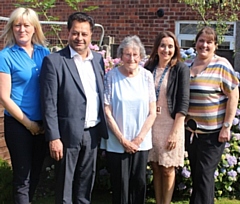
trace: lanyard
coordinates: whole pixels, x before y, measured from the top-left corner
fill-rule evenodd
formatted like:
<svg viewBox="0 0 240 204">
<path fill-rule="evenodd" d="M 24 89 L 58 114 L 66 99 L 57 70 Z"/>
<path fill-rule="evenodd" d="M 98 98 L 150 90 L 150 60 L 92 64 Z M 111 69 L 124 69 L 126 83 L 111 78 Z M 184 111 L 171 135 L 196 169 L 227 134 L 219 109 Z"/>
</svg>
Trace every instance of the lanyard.
<svg viewBox="0 0 240 204">
<path fill-rule="evenodd" d="M 160 78 L 156 91 L 156 97 L 158 101 L 158 97 L 160 93 L 160 88 L 164 78 L 168 70 L 169 66 L 167 66 L 164 70 Z M 157 68 L 155 68 L 153 72 L 154 82 L 156 78 L 156 72 Z"/>
</svg>

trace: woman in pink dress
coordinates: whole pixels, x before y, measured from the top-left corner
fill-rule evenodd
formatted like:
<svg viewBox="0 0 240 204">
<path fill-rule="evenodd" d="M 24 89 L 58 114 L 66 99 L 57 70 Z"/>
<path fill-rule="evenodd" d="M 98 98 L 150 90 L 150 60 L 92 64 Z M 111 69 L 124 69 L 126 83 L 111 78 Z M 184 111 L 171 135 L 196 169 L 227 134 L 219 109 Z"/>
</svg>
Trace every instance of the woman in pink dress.
<svg viewBox="0 0 240 204">
<path fill-rule="evenodd" d="M 153 178 L 156 202 L 158 204 L 169 204 L 171 201 L 175 183 L 175 167 L 183 166 L 184 162 L 184 121 L 188 110 L 189 102 L 189 78 L 190 74 L 189 69 L 184 63 L 180 62 L 180 50 L 179 45 L 173 33 L 168 31 L 160 32 L 156 38 L 149 60 L 146 62 L 145 67 L 153 73 L 156 93 L 157 101 L 157 117 L 152 129 L 153 141 L 153 147 L 150 151 L 149 158 L 153 172 Z"/>
</svg>

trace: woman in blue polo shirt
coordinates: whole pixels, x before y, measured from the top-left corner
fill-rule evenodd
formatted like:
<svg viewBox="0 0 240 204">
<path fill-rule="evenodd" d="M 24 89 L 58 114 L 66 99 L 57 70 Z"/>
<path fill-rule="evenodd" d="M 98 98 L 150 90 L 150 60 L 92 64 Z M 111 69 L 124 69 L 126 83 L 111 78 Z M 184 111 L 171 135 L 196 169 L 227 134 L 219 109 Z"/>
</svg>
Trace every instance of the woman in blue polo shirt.
<svg viewBox="0 0 240 204">
<path fill-rule="evenodd" d="M 37 15 L 32 9 L 22 8 L 17 8 L 12 13 L 8 22 L 5 27 L 1 36 L 4 39 L 5 47 L 0 53 L 0 101 L 5 109 L 4 120 L 5 137 L 6 143 L 10 153 L 13 170 L 13 184 L 14 202 L 20 204 L 25 204 L 31 202 L 38 182 L 41 169 L 45 154 L 46 146 L 41 120 L 42 120 L 40 106 L 40 97 L 39 76 L 43 57 L 49 54 L 49 51 L 46 47 L 46 40 L 42 31 Z"/>
</svg>

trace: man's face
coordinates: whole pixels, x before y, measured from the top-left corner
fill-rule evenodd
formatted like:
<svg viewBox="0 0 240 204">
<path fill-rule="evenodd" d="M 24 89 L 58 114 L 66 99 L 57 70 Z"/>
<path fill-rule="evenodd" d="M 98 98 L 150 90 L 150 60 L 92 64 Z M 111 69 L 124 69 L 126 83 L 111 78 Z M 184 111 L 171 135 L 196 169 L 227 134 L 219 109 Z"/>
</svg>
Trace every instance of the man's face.
<svg viewBox="0 0 240 204">
<path fill-rule="evenodd" d="M 84 58 L 87 56 L 88 51 L 90 42 L 91 42 L 91 38 L 92 34 L 91 29 L 89 22 L 79 22 L 76 20 L 74 20 L 71 29 L 69 30 L 68 41 L 69 45 L 80 55 Z"/>
</svg>

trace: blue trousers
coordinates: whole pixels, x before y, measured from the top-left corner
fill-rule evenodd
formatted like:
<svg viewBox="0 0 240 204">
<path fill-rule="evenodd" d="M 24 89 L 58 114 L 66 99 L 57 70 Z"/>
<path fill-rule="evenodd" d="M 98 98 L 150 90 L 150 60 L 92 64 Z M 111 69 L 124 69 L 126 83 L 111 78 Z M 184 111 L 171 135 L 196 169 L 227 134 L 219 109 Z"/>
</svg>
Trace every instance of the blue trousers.
<svg viewBox="0 0 240 204">
<path fill-rule="evenodd" d="M 190 138 L 191 132 L 186 130 L 185 133 L 186 138 L 185 139 L 186 150 L 188 151 L 188 155 L 190 162 L 191 173 L 191 177 L 193 182 L 193 189 L 192 194 L 190 200 L 190 204 L 214 204 L 215 187 L 214 174 L 222 155 L 225 145 L 225 143 L 218 142 L 219 132 L 206 134 L 198 134 L 198 137 L 194 136 L 192 144 L 190 144 Z"/>
<path fill-rule="evenodd" d="M 27 204 L 32 201 L 37 185 L 38 184 L 43 162 L 46 155 L 46 149 L 47 145 L 44 135 L 39 135 L 35 136 L 20 123 L 12 117 L 4 115 L 4 119 L 5 139 L 10 154 L 13 172 L 13 188 L 14 204 Z"/>
</svg>

